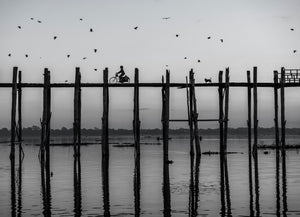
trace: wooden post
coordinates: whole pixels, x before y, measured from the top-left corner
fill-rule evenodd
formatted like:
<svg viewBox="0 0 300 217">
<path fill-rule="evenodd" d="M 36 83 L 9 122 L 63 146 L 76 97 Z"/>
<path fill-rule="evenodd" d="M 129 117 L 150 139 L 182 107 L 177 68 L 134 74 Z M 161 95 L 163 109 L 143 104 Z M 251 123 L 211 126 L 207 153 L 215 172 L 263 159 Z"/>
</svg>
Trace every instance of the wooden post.
<svg viewBox="0 0 300 217">
<path fill-rule="evenodd" d="M 224 127 L 224 151 L 227 152 L 227 145 L 228 123 L 229 104 L 229 68 L 226 68 L 225 81 L 225 111 L 224 120 L 225 118 Z"/>
<path fill-rule="evenodd" d="M 21 148 L 22 134 L 22 87 L 21 89 L 22 81 L 22 73 L 23 72 L 19 71 L 18 76 L 18 142 L 20 142 L 20 146 Z"/>
<path fill-rule="evenodd" d="M 168 70 L 166 72 L 166 83 L 163 84 L 162 96 L 163 98 L 163 147 L 164 163 L 168 163 L 168 149 L 169 131 L 169 97 L 170 93 L 169 92 L 170 74 Z"/>
<path fill-rule="evenodd" d="M 74 118 L 73 129 L 74 153 L 74 158 L 80 155 L 81 134 L 81 79 L 80 68 L 78 67 L 76 67 L 75 81 L 74 100 Z"/>
<path fill-rule="evenodd" d="M 191 105 L 193 108 L 191 111 L 193 112 L 190 114 L 193 122 L 194 127 L 194 131 L 195 147 L 196 153 L 197 155 L 201 155 L 201 151 L 199 135 L 198 128 L 198 119 L 197 106 L 195 92 L 195 82 L 193 69 L 191 69 L 190 72 L 191 91 L 192 95 L 190 96 L 191 98 Z"/>
<path fill-rule="evenodd" d="M 13 70 L 12 88 L 12 100 L 11 117 L 11 151 L 10 156 L 11 160 L 15 161 L 15 147 L 16 129 L 16 112 L 17 94 L 17 79 L 18 67 L 14 67 Z"/>
<path fill-rule="evenodd" d="M 286 192 L 287 192 L 286 173 L 286 159 L 285 140 L 285 130 L 286 126 L 285 113 L 285 70 L 282 66 L 281 71 L 281 95 L 280 93 L 281 101 L 281 144 L 282 164 L 282 176 L 283 196 L 283 215 L 285 216 L 288 209 L 287 206 L 287 196 Z"/>
<path fill-rule="evenodd" d="M 188 111 L 189 116 L 189 120 L 190 138 L 190 155 L 193 156 L 194 156 L 195 151 L 194 148 L 194 137 L 195 139 L 194 131 L 195 133 L 194 128 L 193 120 L 194 118 L 194 108 L 193 104 L 194 94 L 194 89 L 192 85 L 193 76 L 193 72 L 191 71 L 190 70 L 189 77 L 189 92 L 187 93 L 188 95 L 189 105 L 188 103 L 189 113 Z"/>
<path fill-rule="evenodd" d="M 134 111 L 133 118 L 134 116 L 133 124 L 134 140 L 135 152 L 135 156 L 139 156 L 140 154 L 140 128 L 139 109 L 139 71 L 136 67 L 135 69 L 135 74 L 134 93 Z"/>
<path fill-rule="evenodd" d="M 252 140 L 251 136 L 252 126 L 251 121 L 252 117 L 251 102 L 251 94 L 252 96 L 251 89 L 251 84 L 250 71 L 247 71 L 247 89 L 248 107 L 248 119 L 247 123 L 248 131 L 248 163 L 249 181 L 249 188 L 250 202 L 249 200 L 250 206 L 249 205 L 250 211 L 250 216 L 252 216 L 254 215 L 253 202 L 253 191 L 252 172 Z"/>
<path fill-rule="evenodd" d="M 109 156 L 109 143 L 108 132 L 109 128 L 108 124 L 109 106 L 109 98 L 108 79 L 108 68 L 104 68 L 106 69 L 103 72 L 103 108 L 102 127 L 102 155 L 105 156 Z"/>
<path fill-rule="evenodd" d="M 253 104 L 254 108 L 253 107 L 254 113 L 253 117 L 254 119 L 254 142 L 253 146 L 254 156 L 254 169 L 255 183 L 256 203 L 255 201 L 256 207 L 257 216 L 260 216 L 260 212 L 259 195 L 259 182 L 258 163 L 257 147 L 257 143 L 258 135 L 257 137 L 258 132 L 258 128 L 257 109 L 257 67 L 254 67 L 253 70 L 253 96 L 254 100 Z"/>
<path fill-rule="evenodd" d="M 219 96 L 219 134 L 220 144 L 219 148 L 220 152 L 220 186 L 221 206 L 221 213 L 224 214 L 225 214 L 225 194 L 224 175 L 224 146 L 223 141 L 224 143 L 223 128 L 223 120 L 224 122 L 223 113 L 223 85 L 222 83 L 223 71 L 219 71 L 219 80 L 218 78 L 219 84 L 219 90 L 218 88 Z"/>
</svg>

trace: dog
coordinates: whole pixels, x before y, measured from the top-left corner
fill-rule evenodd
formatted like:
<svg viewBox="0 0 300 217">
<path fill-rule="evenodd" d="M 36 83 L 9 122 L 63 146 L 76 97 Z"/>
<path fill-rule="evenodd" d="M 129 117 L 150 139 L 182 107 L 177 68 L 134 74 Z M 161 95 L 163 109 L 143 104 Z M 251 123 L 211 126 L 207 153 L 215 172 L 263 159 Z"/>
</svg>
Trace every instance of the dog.
<svg viewBox="0 0 300 217">
<path fill-rule="evenodd" d="M 203 79 L 205 80 L 205 83 L 212 83 L 212 78 L 206 79 L 208 78 Z"/>
</svg>

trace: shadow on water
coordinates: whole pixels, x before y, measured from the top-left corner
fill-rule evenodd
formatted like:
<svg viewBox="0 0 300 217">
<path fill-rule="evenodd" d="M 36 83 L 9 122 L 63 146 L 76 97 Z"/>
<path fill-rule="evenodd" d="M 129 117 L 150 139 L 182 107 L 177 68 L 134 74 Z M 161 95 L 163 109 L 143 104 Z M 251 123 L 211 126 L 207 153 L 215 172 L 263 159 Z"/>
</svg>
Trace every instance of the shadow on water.
<svg viewBox="0 0 300 217">
<path fill-rule="evenodd" d="M 74 216 L 78 217 L 82 215 L 82 203 L 81 186 L 81 164 L 80 155 L 74 157 L 74 178 L 73 182 L 74 186 Z"/>
<path fill-rule="evenodd" d="M 168 161 L 166 160 L 164 161 L 163 170 L 163 186 L 162 191 L 163 189 L 163 195 L 164 209 L 163 211 L 164 217 L 170 217 L 171 215 L 171 203 L 170 186 L 169 168 L 169 166 Z"/>
<path fill-rule="evenodd" d="M 190 179 L 189 198 L 189 216 L 194 217 L 198 215 L 198 211 L 199 193 L 199 181 L 200 165 L 201 157 L 197 155 L 196 156 L 195 160 L 193 155 L 191 156 L 190 167 Z"/>
<path fill-rule="evenodd" d="M 104 215 L 105 217 L 109 217 L 110 215 L 110 209 L 109 192 L 109 156 L 105 155 L 103 155 L 102 158 L 102 183 L 103 197 L 103 201 Z"/>
<path fill-rule="evenodd" d="M 140 173 L 140 157 L 141 156 L 137 155 L 135 157 L 135 161 L 134 178 L 134 196 L 135 212 L 135 216 L 138 217 L 139 217 L 141 212 L 140 203 L 140 190 L 141 186 Z"/>
</svg>

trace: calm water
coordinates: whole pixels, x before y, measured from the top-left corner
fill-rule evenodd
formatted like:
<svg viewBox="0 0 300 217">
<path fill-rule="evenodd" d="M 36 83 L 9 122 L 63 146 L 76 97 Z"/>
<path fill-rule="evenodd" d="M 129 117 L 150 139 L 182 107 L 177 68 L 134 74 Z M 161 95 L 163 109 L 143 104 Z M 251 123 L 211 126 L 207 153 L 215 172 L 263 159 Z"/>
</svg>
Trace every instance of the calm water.
<svg viewBox="0 0 300 217">
<path fill-rule="evenodd" d="M 10 144 L 0 144 L 0 216 L 9 216 L 15 214 L 19 216 L 39 216 L 50 211 L 52 216 L 104 216 L 104 214 L 116 216 L 220 216 L 222 208 L 231 212 L 233 216 L 249 216 L 252 212 L 256 215 L 257 211 L 263 216 L 300 216 L 300 156 L 296 150 L 286 152 L 286 180 L 282 178 L 282 169 L 276 183 L 276 151 L 270 151 L 267 155 L 260 149 L 258 155 L 259 176 L 257 189 L 255 185 L 254 172 L 252 174 L 253 198 L 249 192 L 249 180 L 247 140 L 233 139 L 228 139 L 228 151 L 243 152 L 236 154 L 227 155 L 228 182 L 226 187 L 230 190 L 225 193 L 225 201 L 221 201 L 220 160 L 220 155 L 204 155 L 199 159 L 191 162 L 189 154 L 189 141 L 185 139 L 174 139 L 170 140 L 169 153 L 169 158 L 175 162 L 169 165 L 169 177 L 164 174 L 162 150 L 162 145 L 141 145 L 141 157 L 139 165 L 135 163 L 133 148 L 119 148 L 110 146 L 110 154 L 108 169 L 108 179 L 104 179 L 103 175 L 106 167 L 102 162 L 100 145 L 81 146 L 81 173 L 74 169 L 73 147 L 63 146 L 50 148 L 51 158 L 51 171 L 53 175 L 50 179 L 48 193 L 42 184 L 41 169 L 38 157 L 39 147 L 25 144 L 37 142 L 24 142 L 23 147 L 25 155 L 20 168 L 16 158 L 15 182 L 11 182 L 11 167 L 9 158 Z M 219 140 L 215 139 L 208 139 L 201 142 L 202 151 L 218 151 Z M 132 141 L 127 137 L 113 138 L 113 141 L 119 143 Z M 142 137 L 142 142 L 157 142 L 154 137 Z M 300 139 L 290 138 L 286 143 L 293 144 L 299 143 Z M 260 140 L 260 143 L 272 144 L 274 140 Z M 140 176 L 138 171 L 140 165 Z"/>
</svg>

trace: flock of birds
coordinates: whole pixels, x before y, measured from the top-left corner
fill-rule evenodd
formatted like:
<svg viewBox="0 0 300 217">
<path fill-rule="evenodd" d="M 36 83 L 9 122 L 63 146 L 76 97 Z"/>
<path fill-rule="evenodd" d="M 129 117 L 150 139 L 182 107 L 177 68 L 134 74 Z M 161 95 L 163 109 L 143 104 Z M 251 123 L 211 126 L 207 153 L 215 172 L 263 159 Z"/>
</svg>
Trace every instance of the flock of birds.
<svg viewBox="0 0 300 217">
<path fill-rule="evenodd" d="M 55 35 L 53 36 L 53 40 L 57 40 L 59 36 Z M 171 19 L 171 17 L 164 17 L 161 19 L 166 20 Z M 224 39 L 222 38 L 220 38 L 220 43 L 224 43 Z M 93 33 L 94 31 L 92 27 L 91 29 L 90 27 L 89 32 Z M 96 48 L 93 49 L 94 53 L 97 53 L 98 49 Z M 137 30 L 138 30 L 139 26 L 136 26 L 132 29 Z M 208 40 L 212 39 L 212 36 L 208 36 L 207 39 Z M 72 56 L 69 54 L 67 54 L 66 57 L 69 58 Z M 36 20 L 38 23 L 42 23 L 42 21 L 40 20 Z M 22 26 L 17 26 L 18 29 L 22 29 Z M 10 57 L 13 55 L 10 53 L 9 52 L 8 57 Z M 27 54 L 25 54 L 25 57 L 27 58 L 30 56 Z M 294 28 L 290 28 L 290 31 L 294 31 Z M 178 38 L 180 35 L 178 34 L 174 35 Z M 86 60 L 87 58 L 86 56 L 81 59 Z M 298 50 L 293 50 L 293 53 L 296 53 L 297 51 Z M 30 18 L 30 20 L 34 20 L 36 19 L 34 18 Z M 199 63 L 201 62 L 199 58 L 197 61 Z M 83 18 L 78 19 L 81 21 L 83 21 Z M 94 71 L 97 71 L 97 68 L 94 68 Z M 186 55 L 184 58 L 185 59 L 187 59 Z M 167 65 L 166 65 L 167 67 L 169 66 Z"/>
</svg>

